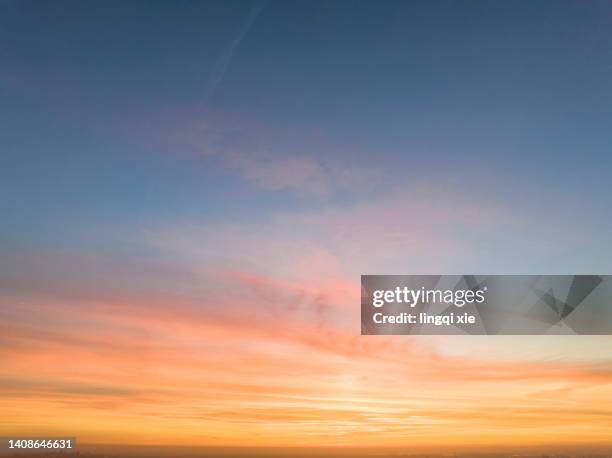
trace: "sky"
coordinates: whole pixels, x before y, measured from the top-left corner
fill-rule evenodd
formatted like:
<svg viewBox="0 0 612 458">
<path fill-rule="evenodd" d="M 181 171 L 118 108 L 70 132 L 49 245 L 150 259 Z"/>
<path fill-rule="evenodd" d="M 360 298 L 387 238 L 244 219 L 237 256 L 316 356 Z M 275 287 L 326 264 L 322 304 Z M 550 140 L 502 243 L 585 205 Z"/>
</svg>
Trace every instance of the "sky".
<svg viewBox="0 0 612 458">
<path fill-rule="evenodd" d="M 612 338 L 605 336 L 492 337 L 360 336 L 359 275 L 370 274 L 612 274 L 612 3 L 608 1 L 232 1 L 56 1 L 2 0 L 0 10 L 0 434 L 69 435 L 85 443 L 240 446 L 419 446 L 612 445 Z"/>
</svg>

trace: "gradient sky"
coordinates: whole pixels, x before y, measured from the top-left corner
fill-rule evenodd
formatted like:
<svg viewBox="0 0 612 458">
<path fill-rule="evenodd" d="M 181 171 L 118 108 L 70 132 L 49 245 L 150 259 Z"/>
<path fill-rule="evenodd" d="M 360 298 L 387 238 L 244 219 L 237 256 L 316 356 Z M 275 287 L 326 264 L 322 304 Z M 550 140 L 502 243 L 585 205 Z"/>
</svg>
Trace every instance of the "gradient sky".
<svg viewBox="0 0 612 458">
<path fill-rule="evenodd" d="M 535 444 L 612 444 L 612 337 L 387 337 L 359 336 L 359 275 L 363 273 L 612 274 L 612 3 L 607 1 L 383 1 L 218 1 L 4 1 L 0 2 L 0 377 L 0 434 L 66 434 L 88 443 L 223 445 L 365 445 L 432 446 Z"/>
</svg>

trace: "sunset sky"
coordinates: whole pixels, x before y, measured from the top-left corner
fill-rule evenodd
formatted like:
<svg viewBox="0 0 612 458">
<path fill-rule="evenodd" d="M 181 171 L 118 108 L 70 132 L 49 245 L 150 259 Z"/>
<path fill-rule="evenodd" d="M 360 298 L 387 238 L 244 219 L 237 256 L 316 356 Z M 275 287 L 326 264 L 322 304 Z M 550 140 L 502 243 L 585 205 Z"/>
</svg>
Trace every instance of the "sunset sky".
<svg viewBox="0 0 612 458">
<path fill-rule="evenodd" d="M 57 1 L 0 0 L 0 435 L 74 435 L 81 443 L 241 446 L 369 446 L 434 447 L 533 445 L 612 445 L 612 336 L 503 337 L 360 336 L 360 274 L 612 274 L 612 1 L 216 1 Z"/>
</svg>

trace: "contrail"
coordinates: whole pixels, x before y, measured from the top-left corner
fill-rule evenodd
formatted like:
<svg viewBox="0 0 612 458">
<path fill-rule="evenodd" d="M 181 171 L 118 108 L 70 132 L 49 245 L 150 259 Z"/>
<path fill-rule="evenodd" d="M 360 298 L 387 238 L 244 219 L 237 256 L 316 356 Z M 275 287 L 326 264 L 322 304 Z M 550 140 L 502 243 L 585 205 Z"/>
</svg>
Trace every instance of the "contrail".
<svg viewBox="0 0 612 458">
<path fill-rule="evenodd" d="M 263 0 L 257 0 L 252 6 L 248 15 L 238 29 L 232 40 L 225 49 L 223 53 L 215 63 L 209 78 L 206 93 L 206 99 L 213 96 L 217 88 L 223 79 L 232 58 L 235 50 L 239 45 L 264 7 L 266 2 Z"/>
</svg>

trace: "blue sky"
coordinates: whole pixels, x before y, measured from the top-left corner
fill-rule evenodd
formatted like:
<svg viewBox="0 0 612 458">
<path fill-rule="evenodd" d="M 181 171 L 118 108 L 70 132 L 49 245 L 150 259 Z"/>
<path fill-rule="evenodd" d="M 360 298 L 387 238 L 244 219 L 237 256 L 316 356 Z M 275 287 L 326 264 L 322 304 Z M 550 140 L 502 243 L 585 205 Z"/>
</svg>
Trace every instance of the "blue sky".
<svg viewBox="0 0 612 458">
<path fill-rule="evenodd" d="M 128 230 L 172 221 L 223 222 L 264 221 L 279 212 L 340 209 L 371 199 L 383 199 L 395 189 L 413 182 L 441 180 L 533 215 L 539 212 L 555 226 L 586 214 L 590 226 L 609 228 L 612 72 L 610 6 L 607 2 L 386 2 L 382 4 L 351 2 L 53 2 L 2 2 L 1 43 L 2 191 L 4 195 L 2 237 L 7 240 L 101 243 L 111 226 Z"/>
<path fill-rule="evenodd" d="M 105 225 L 133 227 L 176 220 L 221 221 L 265 220 L 271 215 L 291 209 L 340 209 L 414 181 L 445 179 L 536 213 L 541 206 L 571 220 L 576 208 L 591 215 L 592 223 L 609 227 L 612 76 L 610 6 L 608 2 L 391 2 L 381 4 L 353 2 L 53 2 L 2 2 L 1 37 L 2 149 L 4 201 L 3 239 L 83 240 L 94 243 Z M 313 167 L 335 183 L 345 163 L 356 169 L 352 174 L 365 185 L 332 185 L 304 177 L 293 185 L 278 181 L 278 173 L 291 177 L 294 168 Z M 292 169 L 267 170 L 279 159 L 292 162 Z M 202 126 L 214 126 L 214 140 Z M 262 185 L 274 173 L 277 182 Z"/>
</svg>

